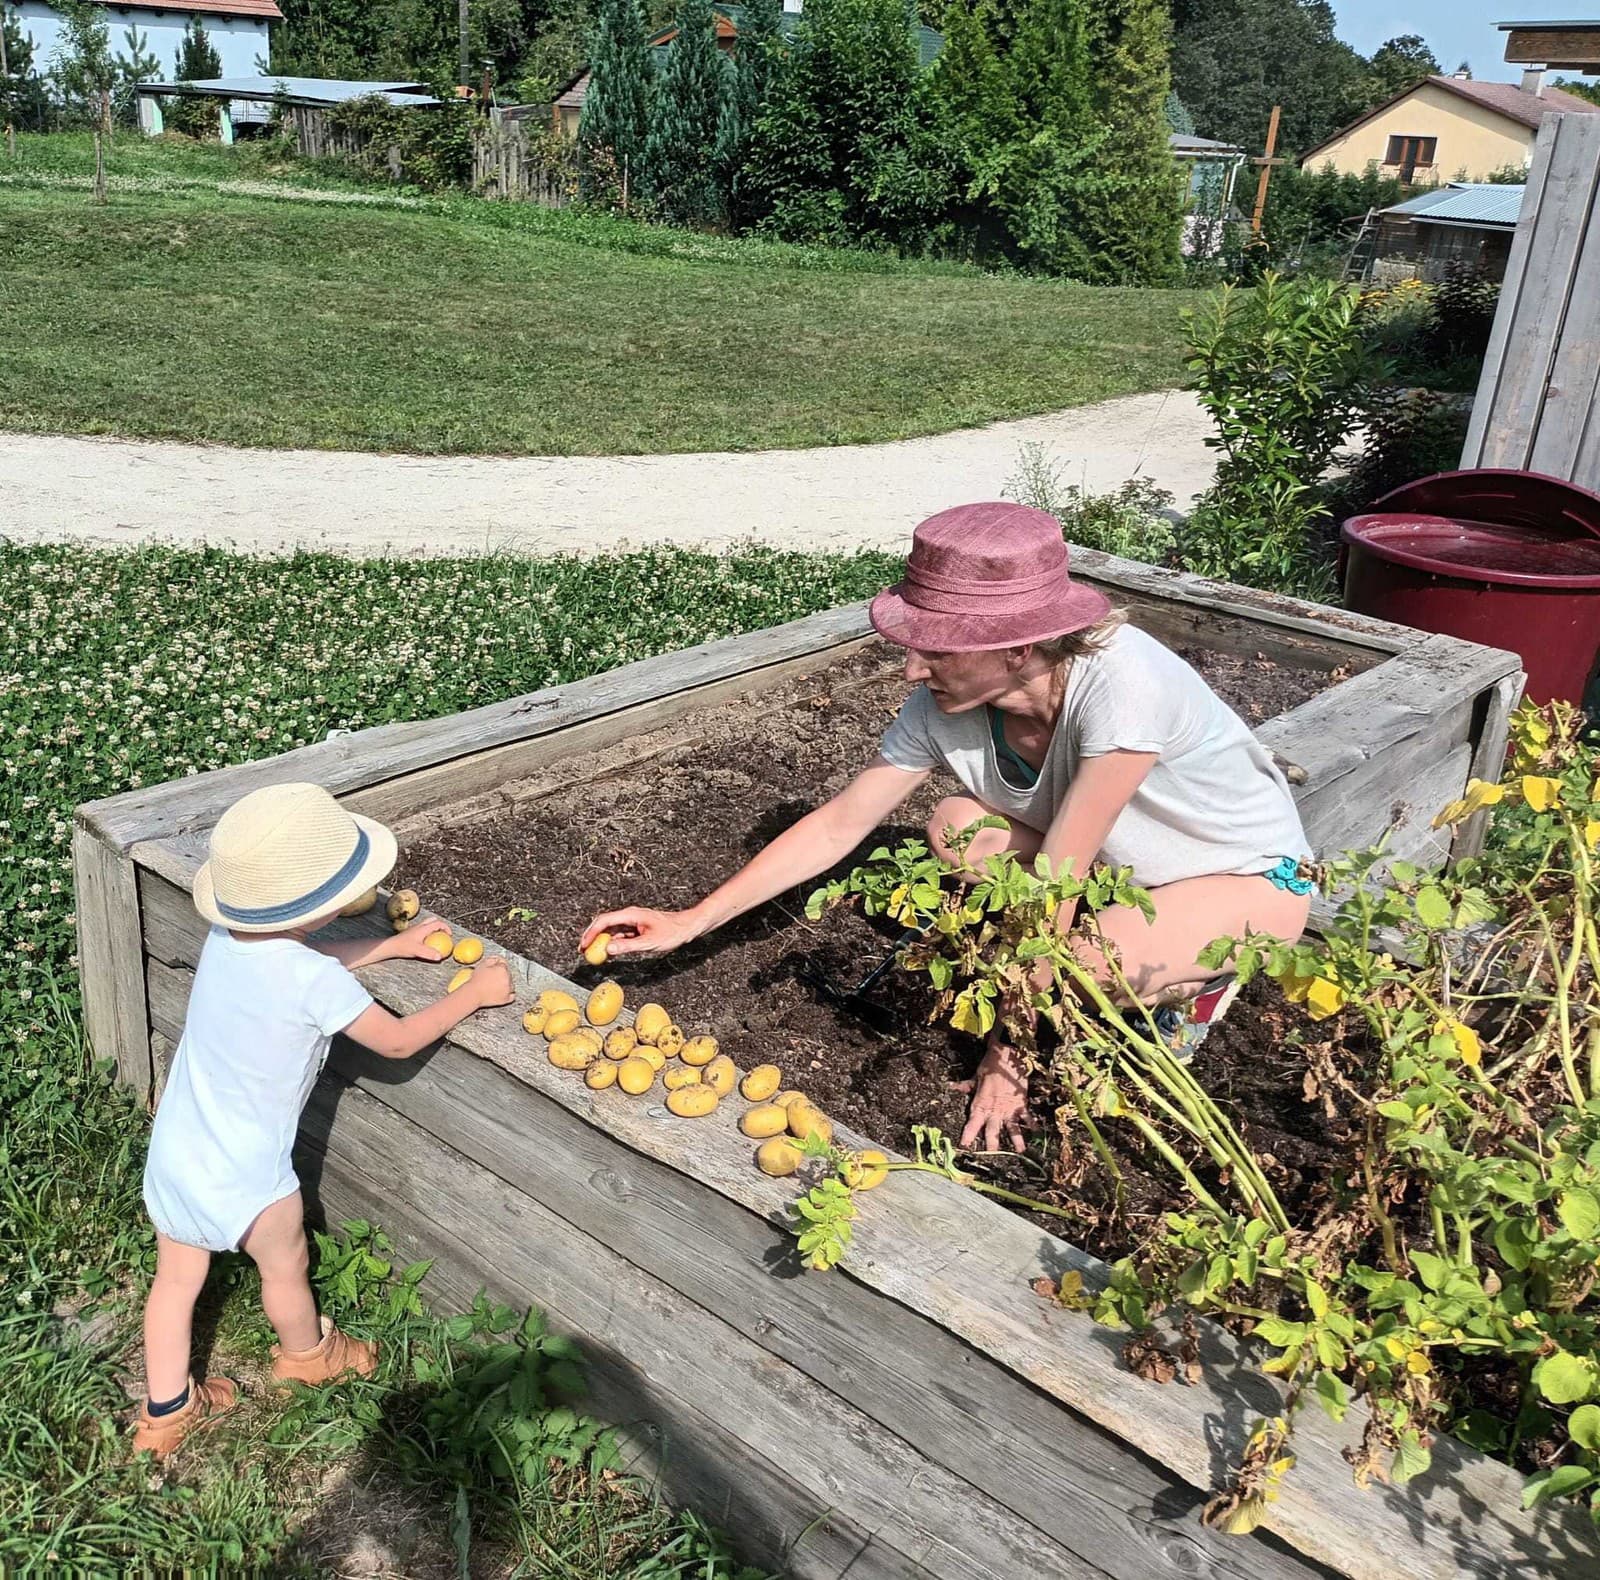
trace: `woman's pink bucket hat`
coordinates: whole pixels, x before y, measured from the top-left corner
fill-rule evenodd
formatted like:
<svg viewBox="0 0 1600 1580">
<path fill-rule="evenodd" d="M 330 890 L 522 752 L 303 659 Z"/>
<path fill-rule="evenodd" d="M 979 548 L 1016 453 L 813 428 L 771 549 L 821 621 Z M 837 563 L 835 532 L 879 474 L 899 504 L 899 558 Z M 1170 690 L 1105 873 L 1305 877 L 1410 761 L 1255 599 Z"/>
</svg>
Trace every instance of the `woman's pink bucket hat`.
<svg viewBox="0 0 1600 1580">
<path fill-rule="evenodd" d="M 1045 511 L 1001 501 L 962 505 L 931 516 L 916 527 L 903 581 L 875 596 L 868 613 L 878 634 L 901 646 L 928 652 L 982 651 L 1025 645 L 1094 626 L 1110 612 L 1110 601 L 1098 590 L 1072 581 L 1068 573 L 1068 550 L 1058 521 Z"/>
</svg>

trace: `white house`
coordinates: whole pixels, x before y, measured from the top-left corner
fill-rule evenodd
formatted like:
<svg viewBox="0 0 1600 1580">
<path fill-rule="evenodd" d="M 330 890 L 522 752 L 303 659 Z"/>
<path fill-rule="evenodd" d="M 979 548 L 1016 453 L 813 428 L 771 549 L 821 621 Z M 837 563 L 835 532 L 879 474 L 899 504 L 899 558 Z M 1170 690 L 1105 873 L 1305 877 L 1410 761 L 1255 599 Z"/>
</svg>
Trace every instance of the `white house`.
<svg viewBox="0 0 1600 1580">
<path fill-rule="evenodd" d="M 269 58 L 268 25 L 283 16 L 275 0 L 161 0 L 161 4 L 107 3 L 101 7 L 106 11 L 112 54 L 131 55 L 129 32 L 136 28 L 143 48 L 156 56 L 165 75 L 174 71 L 182 36 L 193 18 L 198 16 L 221 60 L 223 77 L 256 76 Z M 42 74 L 51 69 L 64 25 L 58 9 L 42 0 L 14 0 L 13 9 L 34 47 L 34 68 Z"/>
</svg>

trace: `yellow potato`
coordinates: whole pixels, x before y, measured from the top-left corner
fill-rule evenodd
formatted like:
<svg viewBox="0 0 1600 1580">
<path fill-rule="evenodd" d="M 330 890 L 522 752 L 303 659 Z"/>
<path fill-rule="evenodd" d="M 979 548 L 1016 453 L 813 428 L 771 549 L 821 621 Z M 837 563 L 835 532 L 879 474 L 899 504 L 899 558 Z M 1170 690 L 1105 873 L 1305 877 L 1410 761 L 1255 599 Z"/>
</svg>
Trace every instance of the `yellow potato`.
<svg viewBox="0 0 1600 1580">
<path fill-rule="evenodd" d="M 591 1024 L 597 1026 L 607 1026 L 616 1020 L 623 1006 L 624 996 L 622 988 L 614 982 L 608 981 L 597 986 L 589 996 L 586 1007 L 586 1015 Z"/>
<path fill-rule="evenodd" d="M 686 1045 L 685 1033 L 675 1024 L 671 1024 L 657 1035 L 656 1045 L 670 1058 L 680 1056 L 682 1050 Z"/>
<path fill-rule="evenodd" d="M 573 1070 L 587 1070 L 594 1062 L 594 1050 L 584 1041 L 568 1035 L 550 1041 L 548 1052 L 549 1061 L 558 1068 Z"/>
<path fill-rule="evenodd" d="M 453 993 L 470 981 L 474 973 L 471 968 L 464 968 L 455 973 L 447 987 L 447 993 Z"/>
<path fill-rule="evenodd" d="M 545 990 L 538 995 L 537 1004 L 549 1014 L 563 1009 L 577 1012 L 578 1006 L 576 999 L 564 990 Z"/>
<path fill-rule="evenodd" d="M 649 1090 L 655 1081 L 656 1069 L 643 1057 L 629 1057 L 618 1066 L 617 1084 L 626 1092 L 632 1095 L 640 1095 Z"/>
<path fill-rule="evenodd" d="M 784 1136 L 775 1136 L 763 1142 L 757 1153 L 757 1163 L 762 1172 L 775 1177 L 786 1177 L 794 1174 L 799 1168 L 803 1160 L 802 1153 L 792 1140 Z"/>
<path fill-rule="evenodd" d="M 583 957 L 588 964 L 596 966 L 603 964 L 607 961 L 611 936 L 609 932 L 599 932 L 583 951 Z"/>
<path fill-rule="evenodd" d="M 701 1082 L 701 1074 L 699 1070 L 676 1064 L 662 1075 L 663 1085 L 669 1090 L 674 1090 Z"/>
<path fill-rule="evenodd" d="M 670 1091 L 665 1103 L 670 1112 L 680 1117 L 704 1117 L 713 1112 L 719 1103 L 718 1095 L 709 1087 L 699 1082 Z"/>
<path fill-rule="evenodd" d="M 476 938 L 463 938 L 454 945 L 453 956 L 458 963 L 465 965 L 475 964 L 482 959 L 484 952 L 483 942 Z"/>
<path fill-rule="evenodd" d="M 825 1142 L 832 1140 L 831 1122 L 808 1102 L 803 1101 L 790 1104 L 787 1111 L 789 1132 L 796 1138 L 802 1140 L 815 1135 Z"/>
<path fill-rule="evenodd" d="M 659 1034 L 671 1024 L 670 1016 L 663 1006 L 654 1002 L 647 1002 L 639 1008 L 635 1016 L 634 1029 L 640 1042 L 654 1045 Z"/>
<path fill-rule="evenodd" d="M 684 1063 L 694 1066 L 708 1066 L 718 1055 L 718 1041 L 712 1036 L 696 1036 L 680 1043 L 679 1056 Z"/>
<path fill-rule="evenodd" d="M 667 1062 L 666 1056 L 656 1047 L 643 1043 L 636 1045 L 634 1056 L 641 1058 L 650 1065 L 653 1071 L 660 1072 Z"/>
<path fill-rule="evenodd" d="M 591 1089 L 598 1090 L 608 1088 L 616 1083 L 618 1067 L 615 1063 L 602 1061 L 591 1064 L 585 1072 L 585 1085 Z"/>
<path fill-rule="evenodd" d="M 522 1024 L 525 1031 L 532 1035 L 543 1034 L 548 1012 L 536 1005 L 525 1012 L 522 1018 Z"/>
<path fill-rule="evenodd" d="M 377 889 L 373 887 L 340 909 L 339 915 L 343 917 L 351 917 L 365 914 L 375 906 L 377 898 Z"/>
<path fill-rule="evenodd" d="M 797 1100 L 804 1100 L 804 1094 L 797 1090 L 778 1090 L 771 1099 L 773 1103 L 786 1109 Z"/>
<path fill-rule="evenodd" d="M 613 1060 L 621 1061 L 635 1052 L 637 1045 L 637 1037 L 632 1027 L 619 1027 L 612 1030 L 605 1039 L 604 1050 L 607 1057 Z"/>
<path fill-rule="evenodd" d="M 734 1090 L 738 1077 L 738 1071 L 732 1060 L 724 1055 L 720 1055 L 701 1071 L 704 1082 L 715 1090 L 720 1098 L 729 1096 Z"/>
<path fill-rule="evenodd" d="M 751 1070 L 740 1085 L 741 1095 L 754 1102 L 764 1103 L 773 1099 L 781 1084 L 781 1071 L 776 1065 L 762 1064 Z"/>
<path fill-rule="evenodd" d="M 753 1138 L 766 1138 L 781 1135 L 787 1128 L 787 1113 L 772 1103 L 749 1108 L 740 1120 L 740 1128 L 744 1134 Z"/>
<path fill-rule="evenodd" d="M 424 942 L 439 951 L 441 955 L 447 958 L 450 956 L 453 944 L 452 935 L 446 930 L 440 929 L 428 934 Z M 471 962 L 460 962 L 466 964 Z"/>
<path fill-rule="evenodd" d="M 391 894 L 386 907 L 386 913 L 391 922 L 407 923 L 420 913 L 420 900 L 416 892 L 410 889 L 400 889 Z"/>
<path fill-rule="evenodd" d="M 596 1057 L 603 1051 L 604 1042 L 603 1034 L 595 1028 L 581 1025 L 565 1035 L 584 1041 L 592 1050 Z"/>
<path fill-rule="evenodd" d="M 853 1189 L 864 1190 L 875 1188 L 887 1177 L 888 1161 L 884 1153 L 875 1149 L 865 1149 L 853 1155 L 845 1164 L 843 1170 L 846 1183 Z"/>
<path fill-rule="evenodd" d="M 551 1038 L 560 1037 L 577 1029 L 581 1022 L 581 1016 L 577 1008 L 569 1009 L 562 1008 L 554 1010 L 548 1014 L 545 1025 L 545 1035 Z"/>
</svg>

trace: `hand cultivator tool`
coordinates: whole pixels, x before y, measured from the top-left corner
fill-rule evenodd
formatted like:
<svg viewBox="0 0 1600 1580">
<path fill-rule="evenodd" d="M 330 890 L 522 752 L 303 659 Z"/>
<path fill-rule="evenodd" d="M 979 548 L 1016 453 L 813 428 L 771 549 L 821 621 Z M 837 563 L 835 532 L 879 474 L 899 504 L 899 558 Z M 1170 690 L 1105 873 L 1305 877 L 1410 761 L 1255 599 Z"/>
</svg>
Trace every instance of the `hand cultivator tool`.
<svg viewBox="0 0 1600 1580">
<path fill-rule="evenodd" d="M 895 962 L 902 951 L 911 943 L 925 935 L 925 929 L 904 928 L 875 966 L 854 987 L 844 987 L 822 970 L 810 965 L 800 968 L 799 977 L 818 990 L 830 1003 L 880 1029 L 887 1029 L 893 1020 L 893 1012 L 887 1007 L 864 997 Z"/>
</svg>

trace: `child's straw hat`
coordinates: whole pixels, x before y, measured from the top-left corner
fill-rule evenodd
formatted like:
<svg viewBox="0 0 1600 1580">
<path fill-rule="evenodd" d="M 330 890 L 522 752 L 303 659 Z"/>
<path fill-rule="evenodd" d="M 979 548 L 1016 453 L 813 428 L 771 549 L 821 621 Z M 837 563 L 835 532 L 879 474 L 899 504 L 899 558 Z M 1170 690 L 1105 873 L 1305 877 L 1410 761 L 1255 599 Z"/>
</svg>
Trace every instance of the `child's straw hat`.
<svg viewBox="0 0 1600 1580">
<path fill-rule="evenodd" d="M 271 932 L 290 928 L 336 911 L 378 884 L 393 869 L 397 852 L 395 837 L 384 825 L 348 812 L 323 788 L 307 782 L 269 786 L 246 795 L 225 812 L 211 834 L 209 859 L 196 874 L 192 894 L 197 909 L 208 922 L 241 932 Z"/>
</svg>

